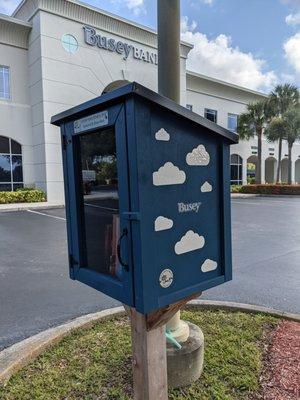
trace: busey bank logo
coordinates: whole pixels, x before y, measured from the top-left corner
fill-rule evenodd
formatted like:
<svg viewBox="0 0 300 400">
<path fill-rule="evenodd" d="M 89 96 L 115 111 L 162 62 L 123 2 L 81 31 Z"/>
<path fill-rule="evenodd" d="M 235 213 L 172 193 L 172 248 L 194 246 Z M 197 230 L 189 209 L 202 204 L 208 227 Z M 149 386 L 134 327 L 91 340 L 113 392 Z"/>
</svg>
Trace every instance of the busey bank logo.
<svg viewBox="0 0 300 400">
<path fill-rule="evenodd" d="M 196 202 L 194 203 L 178 203 L 178 209 L 179 213 L 192 212 L 196 212 L 197 214 L 201 205 L 201 202 Z"/>
<path fill-rule="evenodd" d="M 157 54 L 144 50 L 129 44 L 125 42 L 120 41 L 97 34 L 96 30 L 93 28 L 88 26 L 84 26 L 84 37 L 86 43 L 92 46 L 96 46 L 103 49 L 123 55 L 123 59 L 127 60 L 130 55 L 131 55 L 136 59 L 144 61 L 149 63 L 156 64 L 158 63 Z"/>
</svg>

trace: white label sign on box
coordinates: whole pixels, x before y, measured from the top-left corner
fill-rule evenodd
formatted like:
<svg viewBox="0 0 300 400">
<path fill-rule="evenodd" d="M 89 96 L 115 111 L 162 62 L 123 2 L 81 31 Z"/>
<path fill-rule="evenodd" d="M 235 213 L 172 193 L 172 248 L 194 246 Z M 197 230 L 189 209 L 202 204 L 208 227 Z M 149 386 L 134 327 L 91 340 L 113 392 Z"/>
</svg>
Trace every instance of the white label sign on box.
<svg viewBox="0 0 300 400">
<path fill-rule="evenodd" d="M 74 131 L 75 133 L 79 133 L 90 130 L 107 125 L 108 123 L 108 113 L 107 111 L 103 111 L 98 113 L 97 113 L 81 119 L 77 120 L 74 121 Z"/>
</svg>

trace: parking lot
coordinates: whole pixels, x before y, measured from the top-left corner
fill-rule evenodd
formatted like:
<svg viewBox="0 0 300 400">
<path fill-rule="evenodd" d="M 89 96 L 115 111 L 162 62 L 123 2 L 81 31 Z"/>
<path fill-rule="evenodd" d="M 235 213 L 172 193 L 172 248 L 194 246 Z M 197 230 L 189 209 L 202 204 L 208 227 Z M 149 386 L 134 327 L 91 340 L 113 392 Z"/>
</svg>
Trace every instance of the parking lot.
<svg viewBox="0 0 300 400">
<path fill-rule="evenodd" d="M 97 311 L 118 305 L 116 301 L 77 282 L 70 280 L 68 276 L 68 269 L 66 233 L 64 208 L 39 211 L 1 212 L 0 218 L 0 349 L 40 331 L 83 314 Z M 201 298 L 206 299 L 234 301 L 265 306 L 289 312 L 300 313 L 300 198 L 251 198 L 249 199 L 236 199 L 232 201 L 233 241 L 233 281 L 205 292 Z"/>
</svg>

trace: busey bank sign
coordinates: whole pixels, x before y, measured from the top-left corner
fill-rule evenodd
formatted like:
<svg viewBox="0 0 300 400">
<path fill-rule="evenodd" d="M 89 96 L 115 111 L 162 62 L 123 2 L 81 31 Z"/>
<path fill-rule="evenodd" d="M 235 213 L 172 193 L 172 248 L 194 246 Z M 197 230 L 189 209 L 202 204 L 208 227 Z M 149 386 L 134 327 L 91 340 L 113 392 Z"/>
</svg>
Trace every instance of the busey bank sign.
<svg viewBox="0 0 300 400">
<path fill-rule="evenodd" d="M 98 34 L 94 28 L 88 26 L 84 26 L 84 37 L 86 43 L 92 46 L 96 46 L 103 49 L 123 55 L 123 59 L 127 60 L 129 56 L 133 56 L 133 58 L 140 60 L 153 64 L 158 64 L 157 53 L 150 52 L 129 44 L 125 42 L 120 41 Z"/>
</svg>

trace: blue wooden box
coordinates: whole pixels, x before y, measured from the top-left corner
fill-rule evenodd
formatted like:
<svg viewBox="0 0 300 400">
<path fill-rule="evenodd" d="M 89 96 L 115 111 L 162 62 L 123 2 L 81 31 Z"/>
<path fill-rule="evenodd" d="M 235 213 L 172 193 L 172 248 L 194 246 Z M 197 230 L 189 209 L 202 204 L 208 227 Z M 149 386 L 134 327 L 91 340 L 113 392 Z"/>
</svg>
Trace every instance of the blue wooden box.
<svg viewBox="0 0 300 400">
<path fill-rule="evenodd" d="M 53 117 L 52 123 L 61 127 L 63 154 L 70 276 L 132 307 L 145 314 L 232 279 L 230 192 L 230 145 L 238 142 L 238 136 L 140 85 L 132 83 Z"/>
</svg>

